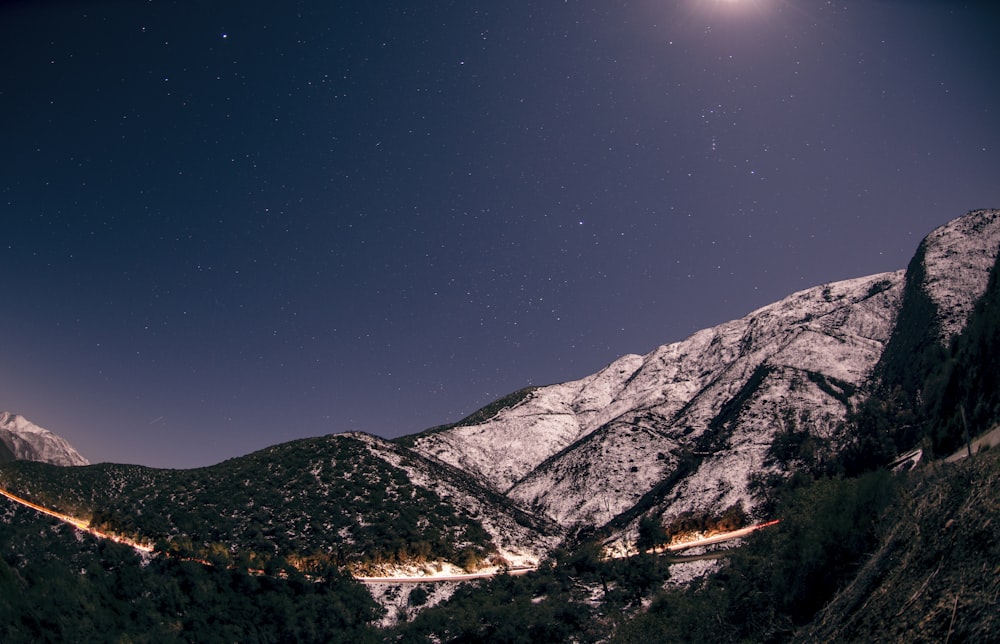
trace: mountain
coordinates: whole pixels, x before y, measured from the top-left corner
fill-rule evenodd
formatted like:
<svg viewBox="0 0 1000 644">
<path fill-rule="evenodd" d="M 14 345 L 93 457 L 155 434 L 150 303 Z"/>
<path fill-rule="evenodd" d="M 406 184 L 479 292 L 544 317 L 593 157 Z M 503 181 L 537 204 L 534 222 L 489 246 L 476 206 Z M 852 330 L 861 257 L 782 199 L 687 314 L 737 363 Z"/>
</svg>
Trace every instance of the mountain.
<svg viewBox="0 0 1000 644">
<path fill-rule="evenodd" d="M 680 342 L 664 345 L 643 356 L 625 355 L 597 373 L 580 380 L 518 392 L 485 414 L 399 440 L 419 453 L 467 472 L 488 487 L 568 528 L 606 525 L 633 535 L 639 516 L 650 513 L 667 523 L 685 514 L 717 515 L 736 505 L 751 513 L 760 501 L 753 487 L 769 477 L 778 478 L 827 454 L 835 454 L 848 440 L 843 429 L 850 413 L 869 395 L 869 384 L 887 346 L 912 332 L 897 328 L 897 321 L 918 319 L 924 342 L 943 346 L 961 329 L 984 290 L 1000 244 L 1000 211 L 979 209 L 928 234 L 907 270 L 827 284 L 802 291 L 744 317 L 697 333 Z"/>
<path fill-rule="evenodd" d="M 1000 210 L 978 210 L 954 220 L 930 233 L 922 242 L 914 258 L 923 264 L 923 271 L 912 271 L 922 278 L 919 288 L 932 300 L 940 321 L 937 325 L 940 342 L 944 342 L 960 333 L 964 328 L 975 304 L 986 289 L 991 271 L 995 263 L 1000 242 Z"/>
<path fill-rule="evenodd" d="M 858 411 L 909 377 L 910 406 L 924 399 L 923 380 L 963 329 L 987 287 L 1000 245 L 1000 210 L 975 210 L 937 229 L 922 241 L 908 269 L 820 285 L 643 355 L 625 355 L 595 374 L 574 381 L 516 391 L 461 421 L 391 441 L 357 433 L 296 441 L 198 470 L 178 471 L 107 465 L 65 470 L 17 462 L 0 469 L 0 483 L 67 512 L 84 514 L 151 541 L 190 542 L 196 548 L 222 542 L 233 555 L 244 548 L 264 556 L 304 556 L 316 552 L 343 562 L 400 561 L 419 552 L 420 559 L 464 559 L 468 565 L 496 556 L 518 561 L 537 560 L 568 535 L 578 539 L 597 532 L 606 542 L 634 543 L 641 522 L 704 524 L 722 516 L 764 518 L 769 511 L 769 491 L 801 471 L 821 475 L 847 450 L 861 447 Z M 921 438 L 915 434 L 896 433 L 883 442 L 882 464 Z M 914 367 L 914 356 L 930 356 Z"/>
<path fill-rule="evenodd" d="M 632 506 L 681 468 L 688 472 L 672 486 L 673 514 L 694 508 L 724 507 L 746 499 L 749 475 L 766 468 L 766 451 L 781 424 L 809 420 L 816 435 L 831 437 L 866 374 L 878 360 L 898 310 L 903 274 L 899 272 L 831 284 L 803 291 L 742 318 L 697 333 L 682 342 L 662 346 L 644 356 L 626 355 L 596 374 L 577 381 L 536 389 L 484 422 L 431 433 L 412 439 L 413 450 L 466 470 L 495 489 L 567 526 L 577 524 L 603 525 Z"/>
<path fill-rule="evenodd" d="M 34 424 L 21 416 L 4 411 L 0 413 L 0 462 L 15 460 L 25 460 L 42 462 L 63 466 L 73 466 L 86 465 L 90 462 L 80 455 L 67 441 L 53 433 Z"/>
</svg>

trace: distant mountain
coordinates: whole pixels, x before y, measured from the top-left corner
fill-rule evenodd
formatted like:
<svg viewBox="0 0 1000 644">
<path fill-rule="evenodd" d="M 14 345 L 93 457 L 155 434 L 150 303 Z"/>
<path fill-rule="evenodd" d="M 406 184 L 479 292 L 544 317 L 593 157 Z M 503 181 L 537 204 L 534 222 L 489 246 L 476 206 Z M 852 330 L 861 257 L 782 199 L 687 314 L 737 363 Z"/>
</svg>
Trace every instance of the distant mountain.
<svg viewBox="0 0 1000 644">
<path fill-rule="evenodd" d="M 63 466 L 76 466 L 89 464 L 88 460 L 83 457 L 64 439 L 49 431 L 38 426 L 21 416 L 4 411 L 0 413 L 0 463 L 15 460 L 35 461 Z"/>
</svg>

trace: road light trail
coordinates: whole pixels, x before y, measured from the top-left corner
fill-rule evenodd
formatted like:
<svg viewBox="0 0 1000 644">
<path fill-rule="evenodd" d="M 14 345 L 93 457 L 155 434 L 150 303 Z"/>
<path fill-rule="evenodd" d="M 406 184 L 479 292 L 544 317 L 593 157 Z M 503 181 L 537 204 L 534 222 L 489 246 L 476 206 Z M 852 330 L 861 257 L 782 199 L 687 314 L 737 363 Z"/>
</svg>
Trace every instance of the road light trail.
<svg viewBox="0 0 1000 644">
<path fill-rule="evenodd" d="M 0 494 L 17 503 L 63 522 L 71 525 L 80 530 L 99 538 L 106 539 L 128 546 L 146 553 L 153 552 L 153 547 L 139 543 L 127 538 L 103 532 L 92 527 L 89 521 L 61 513 L 37 504 L 14 494 L 0 487 Z"/>
<path fill-rule="evenodd" d="M 491 578 L 503 573 L 496 571 L 462 574 L 457 575 L 397 577 L 371 577 L 355 576 L 354 579 L 364 584 L 408 584 L 431 583 L 458 582 Z M 537 570 L 537 567 L 520 567 L 507 569 L 506 574 L 513 576 L 521 576 Z"/>
<path fill-rule="evenodd" d="M 739 538 L 746 536 L 758 530 L 778 524 L 781 520 L 773 520 L 771 521 L 724 533 L 714 535 L 694 541 L 670 545 L 655 551 L 660 552 L 666 551 L 676 552 L 696 547 L 709 545 Z"/>
</svg>

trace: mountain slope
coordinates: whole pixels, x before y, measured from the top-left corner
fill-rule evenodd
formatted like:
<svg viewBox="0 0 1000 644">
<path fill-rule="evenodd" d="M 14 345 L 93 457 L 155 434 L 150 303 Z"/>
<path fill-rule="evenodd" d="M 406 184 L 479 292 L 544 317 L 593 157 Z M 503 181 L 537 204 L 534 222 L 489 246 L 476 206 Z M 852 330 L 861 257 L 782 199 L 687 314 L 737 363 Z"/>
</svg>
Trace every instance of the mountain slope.
<svg viewBox="0 0 1000 644">
<path fill-rule="evenodd" d="M 6 456 L 8 460 L 29 460 L 64 466 L 88 465 L 89 461 L 83 457 L 64 439 L 32 423 L 23 417 L 9 412 L 0 412 L 0 462 L 4 462 Z"/>
<path fill-rule="evenodd" d="M 415 451 L 448 463 L 473 475 L 499 492 L 504 492 L 548 457 L 572 443 L 610 418 L 615 412 L 616 395 L 622 384 L 641 364 L 641 357 L 629 355 L 622 358 L 596 374 L 580 380 L 532 390 L 509 406 L 500 409 L 492 417 L 475 424 L 462 425 L 442 431 L 432 431 L 412 438 L 411 445 Z"/>
<path fill-rule="evenodd" d="M 808 416 L 814 433 L 829 438 L 846 415 L 848 399 L 875 361 L 888 335 L 898 299 L 901 274 L 893 273 L 823 286 L 798 293 L 780 302 L 651 354 L 622 395 L 641 390 L 644 404 L 621 415 L 565 453 L 536 469 L 511 490 L 511 497 L 548 511 L 563 522 L 604 524 L 631 505 L 682 466 L 691 470 L 671 492 L 668 514 L 725 507 L 748 499 L 749 476 L 765 468 L 766 452 L 781 421 Z M 568 475 L 586 467 L 586 478 Z M 679 387 L 675 386 L 677 374 L 683 374 Z M 693 392 L 679 399 L 677 391 Z M 649 392 L 664 392 L 656 398 Z"/>
<path fill-rule="evenodd" d="M 444 560 L 470 566 L 499 550 L 509 556 L 536 560 L 555 544 L 556 528 L 515 508 L 508 500 L 478 487 L 465 475 L 445 469 L 384 440 L 361 434 L 344 434 L 281 444 L 210 467 L 191 470 L 161 470 L 136 466 L 104 464 L 79 468 L 58 468 L 30 462 L 9 463 L 0 470 L 0 485 L 39 504 L 92 521 L 96 526 L 159 544 L 161 548 L 247 558 L 259 565 L 274 557 L 364 565 L 415 559 L 422 561 Z"/>
<path fill-rule="evenodd" d="M 1000 586 L 995 573 L 1000 553 L 1000 524 L 996 519 L 1000 510 L 1000 455 L 991 450 L 956 464 L 929 466 L 909 476 L 913 491 L 907 493 L 908 503 L 902 505 L 881 522 L 886 526 L 877 547 L 855 576 L 817 616 L 814 622 L 795 635 L 795 642 L 834 641 L 958 641 L 979 642 L 996 641 L 1000 634 L 1000 622 L 995 605 Z"/>
<path fill-rule="evenodd" d="M 1000 242 L 1000 211 L 974 211 L 937 229 L 924 239 L 909 269 L 809 288 L 736 320 L 696 333 L 682 342 L 664 345 L 644 356 L 626 355 L 596 374 L 574 381 L 530 390 L 473 421 L 406 438 L 413 450 L 461 469 L 526 507 L 544 513 L 561 524 L 601 526 L 620 515 L 616 524 L 623 528 L 644 511 L 671 518 L 685 512 L 720 512 L 734 503 L 753 507 L 752 479 L 770 474 L 778 476 L 811 457 L 809 450 L 837 451 L 843 443 L 842 428 L 850 412 L 867 396 L 865 387 L 889 344 L 901 345 L 897 319 L 905 318 L 939 343 L 962 328 L 983 291 Z M 918 299 L 924 304 L 921 315 L 911 314 Z M 921 297 L 906 296 L 907 288 Z"/>
<path fill-rule="evenodd" d="M 877 359 L 890 333 L 898 304 L 902 273 L 896 272 L 812 288 L 742 318 L 698 333 L 681 342 L 665 345 L 644 356 L 626 355 L 595 375 L 576 381 L 536 389 L 515 405 L 502 409 L 484 422 L 419 436 L 412 440 L 414 450 L 462 468 L 528 507 L 539 509 L 564 525 L 583 523 L 601 525 L 628 508 L 672 472 L 689 452 L 719 451 L 723 433 L 766 448 L 768 436 L 751 437 L 750 427 L 732 424 L 741 417 L 769 423 L 792 404 L 812 409 L 828 435 L 846 411 L 845 398 L 855 389 Z M 745 448 L 727 452 L 742 463 L 737 470 L 745 477 L 753 461 Z M 754 387 L 775 388 L 769 398 Z M 732 457 L 721 466 L 734 473 Z"/>
<path fill-rule="evenodd" d="M 950 222 L 932 231 L 921 244 L 925 267 L 922 288 L 934 303 L 939 318 L 940 340 L 945 342 L 962 331 L 979 296 L 985 292 L 990 271 L 994 264 L 1000 242 L 1000 210 L 977 210 Z"/>
</svg>

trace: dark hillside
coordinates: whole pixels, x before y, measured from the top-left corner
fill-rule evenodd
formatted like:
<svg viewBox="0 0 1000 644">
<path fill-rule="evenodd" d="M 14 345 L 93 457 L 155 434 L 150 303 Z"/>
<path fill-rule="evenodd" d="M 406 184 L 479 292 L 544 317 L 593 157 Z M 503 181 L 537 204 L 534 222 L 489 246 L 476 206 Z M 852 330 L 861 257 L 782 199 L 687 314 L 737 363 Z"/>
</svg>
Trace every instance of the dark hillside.
<svg viewBox="0 0 1000 644">
<path fill-rule="evenodd" d="M 895 477 L 882 470 L 854 478 L 822 479 L 796 489 L 786 489 L 780 505 L 782 524 L 754 536 L 715 574 L 688 587 L 663 591 L 646 612 L 621 625 L 612 641 L 620 643 L 659 641 L 721 642 L 1000 642 L 1000 618 L 996 609 L 1000 586 L 1000 450 L 988 450 L 956 464 L 935 463 Z"/>
<path fill-rule="evenodd" d="M 846 583 L 878 542 L 879 516 L 895 500 L 896 490 L 890 475 L 883 470 L 850 479 L 822 479 L 796 487 L 783 488 L 776 515 L 782 519 L 779 525 L 754 534 L 742 548 L 734 550 L 719 571 L 688 586 L 663 591 L 647 610 L 622 626 L 612 641 L 621 644 L 655 641 L 728 642 L 786 642 L 797 629 L 810 623 L 816 613 Z"/>
<path fill-rule="evenodd" d="M 132 548 L 82 534 L 71 527 L 4 499 L 0 501 L 0 640 L 6 644 L 37 642 L 276 642 L 379 642 L 369 623 L 378 618 L 380 610 L 363 587 L 331 568 L 324 571 L 324 581 L 318 584 L 307 580 L 290 567 L 277 576 L 250 575 L 244 570 L 207 566 L 194 562 L 160 557 L 144 563 Z"/>
<path fill-rule="evenodd" d="M 920 409 L 920 403 L 927 380 L 940 366 L 947 356 L 947 349 L 938 341 L 940 326 L 938 308 L 923 287 L 926 276 L 924 260 L 927 249 L 925 240 L 918 248 L 907 268 L 902 303 L 893 333 L 872 373 L 869 384 L 870 394 L 850 420 L 850 439 L 841 457 L 848 473 L 853 474 L 885 465 L 898 454 L 910 449 L 923 438 L 925 431 Z"/>
<path fill-rule="evenodd" d="M 849 475 L 884 465 L 897 455 L 915 447 L 922 447 L 932 455 L 947 455 L 959 448 L 968 436 L 986 431 L 1000 420 L 1000 255 L 990 273 L 987 289 L 977 302 L 962 333 L 952 338 L 947 348 L 935 340 L 937 328 L 934 305 L 919 286 L 923 268 L 920 250 L 908 270 L 903 305 L 895 331 L 873 375 L 872 395 L 860 407 L 850 422 L 849 443 L 840 458 Z"/>
<path fill-rule="evenodd" d="M 997 598 L 1000 593 L 1000 450 L 987 451 L 953 465 L 931 465 L 909 475 L 910 489 L 884 520 L 885 531 L 872 555 L 853 580 L 818 616 L 814 623 L 796 635 L 795 641 L 974 642 L 1000 642 L 1000 614 L 997 610 Z"/>
<path fill-rule="evenodd" d="M 935 454 L 946 455 L 958 449 L 965 441 L 966 431 L 974 435 L 990 428 L 1000 420 L 1000 256 L 992 269 L 986 292 L 978 302 L 963 333 L 954 343 L 949 357 L 940 363 L 929 379 L 926 388 L 926 402 L 923 412 L 928 421 L 928 431 Z"/>
<path fill-rule="evenodd" d="M 12 462 L 16 459 L 12 451 L 2 442 L 0 442 L 0 464 L 5 463 Z"/>
<path fill-rule="evenodd" d="M 944 349 L 937 340 L 940 333 L 939 310 L 923 286 L 926 279 L 925 257 L 926 251 L 926 239 L 920 245 L 908 265 L 901 309 L 892 335 L 874 371 L 875 376 L 883 385 L 882 397 L 897 386 L 903 393 L 909 405 L 914 407 L 924 384 L 924 376 L 939 363 L 943 356 Z"/>
</svg>

